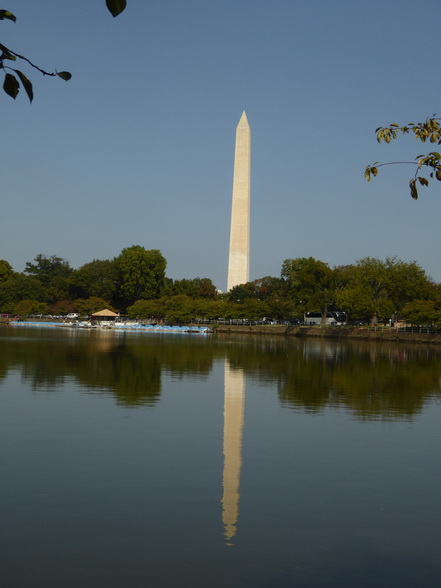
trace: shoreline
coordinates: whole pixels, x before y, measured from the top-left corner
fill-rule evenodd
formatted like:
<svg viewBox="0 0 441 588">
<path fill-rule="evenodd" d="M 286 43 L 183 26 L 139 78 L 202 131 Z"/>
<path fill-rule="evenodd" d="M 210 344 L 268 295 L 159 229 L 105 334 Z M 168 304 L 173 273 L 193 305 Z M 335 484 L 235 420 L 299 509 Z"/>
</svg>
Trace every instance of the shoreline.
<svg viewBox="0 0 441 588">
<path fill-rule="evenodd" d="M 348 327 L 342 326 L 338 327 L 298 326 L 272 325 L 218 325 L 209 325 L 210 331 L 214 334 L 225 334 L 256 335 L 286 337 L 302 337 L 341 340 L 375 341 L 379 342 L 384 341 L 393 342 L 420 343 L 434 345 L 441 345 L 441 333 L 431 333 L 424 329 L 415 328 L 415 332 L 407 332 L 387 327 Z M 36 321 L 32 323 L 24 320 L 20 326 L 25 326 L 27 322 L 31 326 L 43 326 L 44 321 Z M 55 321 L 50 326 L 67 327 L 73 325 Z M 10 321 L 0 319 L 0 326 L 10 325 Z M 195 324 L 190 323 L 185 327 L 194 328 Z M 170 328 L 161 331 L 170 331 Z M 181 325 L 181 329 L 186 328 Z"/>
<path fill-rule="evenodd" d="M 349 339 L 369 341 L 411 342 L 415 343 L 436 344 L 441 345 L 441 333 L 433 333 L 423 332 L 425 329 L 415 330 L 418 332 L 408 332 L 393 330 L 387 327 L 323 327 L 271 325 L 217 325 L 211 327 L 214 333 L 261 335 L 267 336 L 304 337 L 327 338 L 337 340 L 345 340 Z"/>
</svg>

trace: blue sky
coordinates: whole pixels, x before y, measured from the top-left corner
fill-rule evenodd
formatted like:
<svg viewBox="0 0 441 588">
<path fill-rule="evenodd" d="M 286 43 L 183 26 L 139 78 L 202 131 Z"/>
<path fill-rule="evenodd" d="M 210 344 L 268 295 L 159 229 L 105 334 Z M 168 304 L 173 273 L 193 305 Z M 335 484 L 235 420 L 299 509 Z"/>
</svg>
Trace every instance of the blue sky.
<svg viewBox="0 0 441 588">
<path fill-rule="evenodd" d="M 252 130 L 251 240 L 250 280 L 268 275 L 279 276 L 284 259 L 311 256 L 333 265 L 352 263 L 365 256 L 416 260 L 435 281 L 441 281 L 440 243 L 441 183 L 420 190 L 420 200 L 412 201 L 407 186 L 414 169 L 403 166 L 385 167 L 370 185 L 363 179 L 364 166 L 375 161 L 409 160 L 430 149 L 409 136 L 391 145 L 377 145 L 374 129 L 382 124 L 417 122 L 439 111 L 440 80 L 436 70 L 439 51 L 439 1 L 411 1 L 287 0 L 129 0 L 127 10 L 114 20 L 104 7 L 104 0 L 79 0 L 75 2 L 7 0 L 2 7 L 16 14 L 18 23 L 0 21 L 2 43 L 48 70 L 70 70 L 74 76 L 70 82 L 45 77 L 18 63 L 34 84 L 35 99 L 31 106 L 23 92 L 14 100 L 0 93 L 2 136 L 0 254 L 19 272 L 39 253 L 62 256 L 75 268 L 95 259 L 111 259 L 133 243 L 161 251 L 167 260 L 167 275 L 174 279 L 209 276 L 220 289 L 226 289 L 235 128 L 244 109 Z"/>
</svg>

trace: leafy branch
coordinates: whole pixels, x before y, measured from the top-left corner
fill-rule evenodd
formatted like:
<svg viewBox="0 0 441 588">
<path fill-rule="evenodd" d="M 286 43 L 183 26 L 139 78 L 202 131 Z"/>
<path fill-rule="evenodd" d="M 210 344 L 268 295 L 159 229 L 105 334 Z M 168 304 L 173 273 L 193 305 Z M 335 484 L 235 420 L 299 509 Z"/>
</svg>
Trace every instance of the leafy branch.
<svg viewBox="0 0 441 588">
<path fill-rule="evenodd" d="M 18 60 L 25 62 L 45 76 L 49 76 L 53 77 L 57 76 L 66 81 L 70 80 L 72 76 L 70 72 L 66 71 L 60 71 L 48 72 L 35 64 L 28 58 L 12 50 L 0 43 L 0 68 L 4 73 L 3 91 L 15 100 L 20 90 L 20 82 L 31 103 L 34 97 L 32 83 L 24 73 L 20 70 L 7 65 L 8 62 L 15 62 Z M 114 18 L 126 9 L 127 0 L 106 0 L 106 4 L 107 8 Z M 17 19 L 14 14 L 7 10 L 0 9 L 0 20 L 9 20 L 15 23 Z"/>
<path fill-rule="evenodd" d="M 417 186 L 428 186 L 430 180 L 420 174 L 424 166 L 430 169 L 429 177 L 441 181 L 441 153 L 433 151 L 425 155 L 418 155 L 414 161 L 403 161 L 383 163 L 376 162 L 365 167 L 364 178 L 370 182 L 371 176 L 376 177 L 378 173 L 378 168 L 387 165 L 408 164 L 416 166 L 416 170 L 414 176 L 409 180 L 410 194 L 413 199 L 418 199 L 418 193 Z M 424 143 L 427 141 L 439 145 L 441 144 L 441 130 L 440 119 L 434 115 L 420 123 L 411 123 L 401 127 L 394 123 L 387 127 L 380 127 L 376 129 L 377 141 L 389 143 L 397 138 L 399 134 L 406 134 L 413 133 L 416 139 Z"/>
</svg>

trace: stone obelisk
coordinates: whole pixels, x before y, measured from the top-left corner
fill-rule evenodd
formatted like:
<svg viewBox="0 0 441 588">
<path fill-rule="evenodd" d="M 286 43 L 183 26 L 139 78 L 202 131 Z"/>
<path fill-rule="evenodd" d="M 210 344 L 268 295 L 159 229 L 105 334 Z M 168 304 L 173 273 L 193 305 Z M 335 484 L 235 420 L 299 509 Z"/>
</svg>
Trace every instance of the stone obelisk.
<svg viewBox="0 0 441 588">
<path fill-rule="evenodd" d="M 249 281 L 249 259 L 250 237 L 250 165 L 251 143 L 251 130 L 244 110 L 236 130 L 236 136 L 234 168 L 232 205 L 228 274 L 227 287 L 228 291 L 235 286 Z"/>
</svg>

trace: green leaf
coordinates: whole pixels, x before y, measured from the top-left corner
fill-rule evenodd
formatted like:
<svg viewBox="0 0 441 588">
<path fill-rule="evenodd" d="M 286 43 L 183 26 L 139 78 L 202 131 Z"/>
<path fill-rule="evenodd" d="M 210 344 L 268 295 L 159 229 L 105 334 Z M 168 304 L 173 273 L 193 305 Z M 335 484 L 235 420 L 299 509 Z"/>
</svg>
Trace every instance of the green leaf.
<svg viewBox="0 0 441 588">
<path fill-rule="evenodd" d="M 72 74 L 71 73 L 66 71 L 61 71 L 63 72 L 57 72 L 57 76 L 66 81 L 68 81 L 72 78 Z"/>
<path fill-rule="evenodd" d="M 16 17 L 10 12 L 6 10 L 0 10 L 0 20 L 8 19 L 14 22 L 16 22 Z"/>
<path fill-rule="evenodd" d="M 10 96 L 14 99 L 15 99 L 19 92 L 19 84 L 17 80 L 14 75 L 7 73 L 4 80 L 3 87 L 4 91 Z"/>
<path fill-rule="evenodd" d="M 16 56 L 11 53 L 4 48 L 2 56 L 1 55 L 2 60 L 7 59 L 7 60 L 16 61 Z"/>
<path fill-rule="evenodd" d="M 439 168 L 436 172 L 436 174 L 435 174 L 438 181 L 441 181 L 441 171 Z"/>
<path fill-rule="evenodd" d="M 364 173 L 364 175 L 365 179 L 369 182 L 371 178 L 370 177 L 370 169 L 371 168 L 367 167 Z"/>
<path fill-rule="evenodd" d="M 415 179 L 411 179 L 409 183 L 411 196 L 414 200 L 417 200 L 418 198 L 418 192 L 416 187 L 416 183 Z"/>
<path fill-rule="evenodd" d="M 33 99 L 33 89 L 32 84 L 29 80 L 22 72 L 18 70 L 14 70 L 18 76 L 27 94 L 30 101 L 31 103 Z"/>
<path fill-rule="evenodd" d="M 123 12 L 126 7 L 127 2 L 125 1 L 127 0 L 106 0 L 106 5 L 108 9 L 112 15 L 114 17 L 118 16 L 121 12 Z"/>
<path fill-rule="evenodd" d="M 428 186 L 429 184 L 428 180 L 426 178 L 422 177 L 418 177 L 418 180 L 420 184 L 424 186 Z"/>
<path fill-rule="evenodd" d="M 376 177 L 378 173 L 378 169 L 375 167 L 371 167 L 371 172 L 374 176 L 375 177 Z"/>
</svg>

